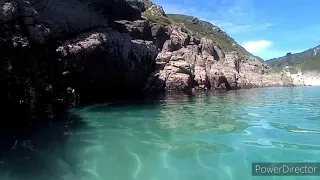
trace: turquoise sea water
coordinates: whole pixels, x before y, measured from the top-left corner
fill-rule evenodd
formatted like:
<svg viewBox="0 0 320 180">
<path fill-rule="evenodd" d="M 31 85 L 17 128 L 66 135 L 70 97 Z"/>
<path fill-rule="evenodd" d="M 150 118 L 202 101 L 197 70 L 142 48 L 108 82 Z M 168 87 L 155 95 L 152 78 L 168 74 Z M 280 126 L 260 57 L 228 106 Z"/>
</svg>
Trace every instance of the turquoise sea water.
<svg viewBox="0 0 320 180">
<path fill-rule="evenodd" d="M 320 87 L 296 87 L 292 88 L 271 88 L 231 91 L 223 93 L 197 95 L 193 97 L 187 96 L 171 96 L 159 101 L 139 101 L 117 102 L 92 106 L 71 110 L 77 119 L 71 118 L 65 123 L 53 123 L 40 128 L 31 136 L 22 140 L 17 140 L 14 146 L 0 162 L 0 179 L 9 180 L 132 180 L 249 180 L 302 180 L 306 179 L 313 180 L 320 179 L 320 177 L 255 177 L 251 175 L 251 163 L 256 162 L 320 162 Z M 23 149 L 23 153 L 18 152 Z"/>
</svg>

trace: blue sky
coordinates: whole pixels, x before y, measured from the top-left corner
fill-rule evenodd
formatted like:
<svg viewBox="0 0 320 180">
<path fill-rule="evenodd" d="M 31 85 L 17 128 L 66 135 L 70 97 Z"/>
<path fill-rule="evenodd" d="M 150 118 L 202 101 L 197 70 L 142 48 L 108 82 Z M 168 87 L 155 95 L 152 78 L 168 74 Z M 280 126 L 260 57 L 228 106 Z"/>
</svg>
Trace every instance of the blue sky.
<svg viewBox="0 0 320 180">
<path fill-rule="evenodd" d="M 296 53 L 316 46 L 320 44 L 320 21 L 319 16 L 320 4 L 320 0 L 304 0 L 300 1 L 290 0 L 153 0 L 154 3 L 163 6 L 164 10 L 168 13 L 185 14 L 197 17 L 200 19 L 208 21 L 218 26 L 236 40 L 240 44 L 246 48 L 250 52 L 266 60 L 271 58 L 283 56 L 288 52 Z"/>
</svg>

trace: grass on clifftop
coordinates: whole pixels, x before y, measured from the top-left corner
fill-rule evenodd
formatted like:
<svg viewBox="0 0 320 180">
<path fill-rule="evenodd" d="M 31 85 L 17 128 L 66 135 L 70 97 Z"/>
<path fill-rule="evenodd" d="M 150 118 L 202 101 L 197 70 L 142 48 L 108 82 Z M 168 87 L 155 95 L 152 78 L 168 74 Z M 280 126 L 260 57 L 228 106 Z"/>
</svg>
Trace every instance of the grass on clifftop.
<svg viewBox="0 0 320 180">
<path fill-rule="evenodd" d="M 171 24 L 182 25 L 186 28 L 190 30 L 196 37 L 200 38 L 205 37 L 212 40 L 218 45 L 222 48 L 222 50 L 229 52 L 232 51 L 236 51 L 244 55 L 253 56 L 253 55 L 248 52 L 233 39 L 230 37 L 218 27 L 211 24 L 211 23 L 204 21 L 200 20 L 192 22 L 193 17 L 185 15 L 171 14 L 167 14 L 167 17 L 162 16 L 152 15 L 150 11 L 148 10 L 147 10 L 141 14 L 145 17 L 155 23 L 157 23 L 164 26 L 167 26 Z M 144 0 L 145 5 L 145 9 L 147 9 L 153 4 L 148 0 Z M 256 57 L 259 61 L 264 62 L 261 58 L 257 57 Z"/>
<path fill-rule="evenodd" d="M 154 5 L 151 1 L 147 0 L 143 0 L 144 2 L 144 6 L 145 10 L 146 11 L 142 12 L 142 16 L 146 17 L 149 20 L 155 23 L 157 23 L 164 26 L 167 26 L 171 24 L 171 21 L 166 17 L 161 16 L 153 15 L 151 13 L 148 9 L 153 5 Z"/>
<path fill-rule="evenodd" d="M 295 54 L 293 56 L 289 57 L 286 56 L 268 61 L 266 62 L 270 65 L 275 69 L 282 69 L 287 66 L 291 67 L 289 69 L 291 73 L 295 72 L 300 70 L 304 72 L 305 71 L 312 71 L 317 70 L 315 71 L 320 71 L 320 54 L 318 54 L 314 55 L 314 54 L 307 51 L 304 52 Z"/>
<path fill-rule="evenodd" d="M 143 11 L 142 16 L 143 16 L 147 18 L 149 20 L 155 23 L 157 23 L 164 26 L 167 26 L 171 24 L 170 20 L 167 17 L 161 16 L 152 15 L 148 10 L 144 12 Z"/>
<path fill-rule="evenodd" d="M 190 30 L 194 33 L 196 37 L 200 38 L 205 37 L 211 39 L 218 44 L 225 50 L 230 51 L 235 51 L 236 49 L 232 44 L 232 40 L 228 39 L 228 38 L 225 34 L 218 32 L 213 29 L 215 27 L 210 24 L 206 22 L 202 21 L 200 21 L 200 19 L 198 24 L 196 24 L 191 21 L 192 17 L 184 15 L 170 14 L 166 15 L 173 21 L 177 23 L 184 24 L 185 27 Z"/>
<path fill-rule="evenodd" d="M 245 55 L 253 56 L 241 46 L 232 38 L 229 36 L 218 27 L 208 22 L 200 20 L 196 23 L 192 22 L 193 17 L 185 15 L 173 14 L 167 14 L 168 18 L 172 20 L 173 22 L 181 24 L 184 24 L 185 27 L 190 30 L 194 33 L 196 37 L 200 38 L 204 37 L 208 38 L 212 40 L 217 44 L 225 51 L 237 51 Z M 259 61 L 263 62 L 262 58 L 256 57 Z"/>
<path fill-rule="evenodd" d="M 310 71 L 315 70 L 319 71 L 320 69 L 320 59 L 314 59 L 312 60 L 307 60 L 306 62 L 299 64 L 296 65 L 297 68 L 302 70 L 303 71 Z"/>
</svg>

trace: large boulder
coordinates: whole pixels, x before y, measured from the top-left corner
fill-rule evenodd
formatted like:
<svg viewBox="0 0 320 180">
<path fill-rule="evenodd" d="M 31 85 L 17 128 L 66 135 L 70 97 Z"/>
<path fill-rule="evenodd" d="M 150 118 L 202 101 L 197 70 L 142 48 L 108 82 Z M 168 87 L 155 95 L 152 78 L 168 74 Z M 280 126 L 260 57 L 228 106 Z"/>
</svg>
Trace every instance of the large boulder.
<svg viewBox="0 0 320 180">
<path fill-rule="evenodd" d="M 171 74 L 169 75 L 167 80 L 166 83 L 167 90 L 172 91 L 170 90 L 178 91 L 182 91 L 180 92 L 186 91 L 190 91 L 193 87 L 192 82 L 193 84 L 193 82 L 192 78 L 188 75 L 183 73 L 174 73 L 176 74 Z"/>
<path fill-rule="evenodd" d="M 212 56 L 218 61 L 224 59 L 224 54 L 220 48 L 216 45 L 214 43 L 212 40 L 206 38 L 202 38 L 200 42 L 202 44 L 200 45 L 202 53 L 207 53 L 207 54 Z"/>
<path fill-rule="evenodd" d="M 161 51 L 165 52 L 169 51 L 170 52 L 175 51 L 180 49 L 184 46 L 188 45 L 190 41 L 190 35 L 189 35 L 185 32 L 184 32 L 182 27 L 174 27 L 172 31 L 171 32 L 170 39 L 165 42 L 163 46 L 163 50 Z"/>
<path fill-rule="evenodd" d="M 88 101 L 91 99 L 117 95 L 120 96 L 131 96 L 139 94 L 143 88 L 144 84 L 154 67 L 154 61 L 158 53 L 157 49 L 150 41 L 135 40 L 127 34 L 123 34 L 110 28 L 106 29 L 100 29 L 85 33 L 70 41 L 66 41 L 64 45 L 58 47 L 56 51 L 61 55 L 61 62 L 65 69 L 61 69 L 61 72 L 70 71 L 71 73 L 65 78 L 74 79 L 74 84 L 70 84 L 70 86 L 78 91 L 82 98 Z"/>
</svg>

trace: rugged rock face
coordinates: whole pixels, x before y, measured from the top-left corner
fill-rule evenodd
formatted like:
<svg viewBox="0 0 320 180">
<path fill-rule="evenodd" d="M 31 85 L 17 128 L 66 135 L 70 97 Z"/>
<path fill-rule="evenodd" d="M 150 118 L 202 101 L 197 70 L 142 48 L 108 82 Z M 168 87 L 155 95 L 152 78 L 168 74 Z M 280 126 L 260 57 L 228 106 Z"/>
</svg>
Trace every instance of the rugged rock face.
<svg viewBox="0 0 320 180">
<path fill-rule="evenodd" d="M 203 90 L 218 89 L 224 88 L 228 90 L 232 89 L 273 86 L 285 86 L 292 85 L 292 81 L 286 76 L 275 73 L 271 68 L 252 57 L 248 57 L 236 52 L 231 52 L 225 53 L 211 40 L 204 38 L 199 40 L 186 32 L 188 31 L 181 27 L 174 27 L 171 34 L 170 39 L 166 41 L 163 47 L 162 52 L 158 54 L 156 61 L 156 69 L 149 77 L 145 87 L 145 92 L 172 91 L 189 91 L 195 89 Z"/>
<path fill-rule="evenodd" d="M 166 15 L 162 7 L 158 5 L 153 5 L 148 9 L 152 15 L 159 16 L 166 16 Z"/>
<path fill-rule="evenodd" d="M 149 22 L 151 21 L 145 20 L 139 20 L 133 21 L 123 20 L 119 20 L 121 21 L 116 21 L 116 25 L 115 25 L 117 30 L 122 33 L 126 33 L 130 34 L 133 38 L 146 40 L 151 41 L 153 41 L 153 44 L 160 49 L 169 37 L 170 32 L 168 28 L 161 25 L 154 23 Z"/>
<path fill-rule="evenodd" d="M 24 22 L 33 41 L 43 44 L 49 39 L 63 37 L 67 35 L 72 35 L 86 31 L 91 28 L 95 28 L 99 26 L 107 26 L 114 20 L 135 20 L 141 18 L 141 11 L 143 8 L 143 2 L 139 0 L 93 0 L 89 1 L 71 0 L 66 1 L 62 0 L 46 1 L 48 0 L 32 0 L 28 1 L 18 0 L 20 15 Z"/>
<path fill-rule="evenodd" d="M 254 58 L 245 56 L 238 52 L 230 52 L 222 49 L 217 42 L 204 38 L 196 38 L 190 30 L 177 23 L 161 24 L 156 22 L 165 19 L 169 21 L 162 8 L 149 2 L 148 11 L 152 13 L 153 20 L 143 19 L 140 12 L 145 9 L 141 0 L 94 0 L 86 2 L 79 0 L 71 0 L 67 1 L 59 0 L 52 1 L 40 0 L 0 0 L 0 46 L 1 56 L 0 81 L 3 92 L 1 96 L 2 101 L 13 113 L 18 106 L 29 110 L 44 107 L 43 104 L 50 103 L 59 103 L 73 105 L 79 102 L 88 103 L 110 99 L 129 98 L 139 95 L 143 92 L 178 91 L 247 88 L 253 87 L 290 85 L 291 81 L 282 75 L 274 73 L 271 69 Z M 194 17 L 192 24 L 204 23 Z"/>
<path fill-rule="evenodd" d="M 120 93 L 133 95 L 139 93 L 145 82 L 145 80 L 152 71 L 153 70 L 154 62 L 158 52 L 155 46 L 151 44 L 151 42 L 140 40 L 135 40 L 127 34 L 120 33 L 110 28 L 108 29 L 97 29 L 92 32 L 81 34 L 78 38 L 67 41 L 55 50 L 61 57 L 60 61 L 65 65 L 61 72 L 67 72 L 71 70 L 74 74 L 66 74 L 64 78 L 74 79 L 78 79 L 82 81 L 82 83 L 78 82 L 69 85 L 81 94 L 85 94 L 90 99 L 86 99 L 87 102 L 94 97 L 98 98 L 104 97 L 106 92 L 112 95 L 119 94 Z M 78 66 L 74 67 L 75 64 L 79 64 Z"/>
<path fill-rule="evenodd" d="M 0 111 L 12 114 L 16 111 L 21 112 L 21 108 L 27 111 L 44 107 L 43 104 L 65 104 L 73 106 L 79 102 L 86 103 L 132 97 L 139 95 L 149 74 L 153 71 L 158 50 L 158 46 L 162 46 L 166 38 L 167 29 L 145 20 L 141 19 L 142 1 L 138 0 L 97 0 L 86 2 L 79 0 L 64 1 L 58 0 L 53 1 L 37 0 L 26 1 L 20 0 L 0 0 L 0 49 L 1 53 L 0 60 L 0 82 L 2 86 L 1 103 L 6 104 L 6 108 Z M 118 23 L 114 21 L 125 22 Z"/>
</svg>

